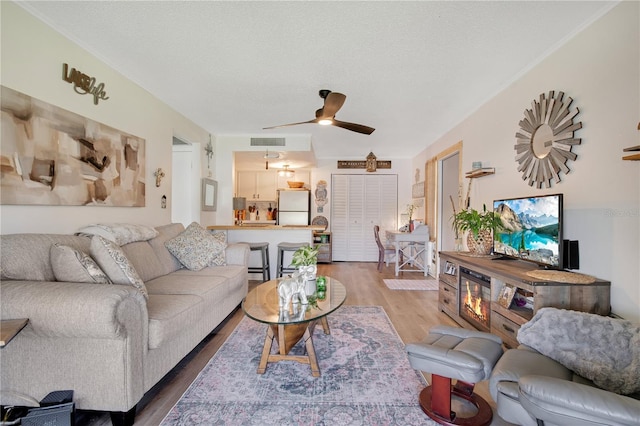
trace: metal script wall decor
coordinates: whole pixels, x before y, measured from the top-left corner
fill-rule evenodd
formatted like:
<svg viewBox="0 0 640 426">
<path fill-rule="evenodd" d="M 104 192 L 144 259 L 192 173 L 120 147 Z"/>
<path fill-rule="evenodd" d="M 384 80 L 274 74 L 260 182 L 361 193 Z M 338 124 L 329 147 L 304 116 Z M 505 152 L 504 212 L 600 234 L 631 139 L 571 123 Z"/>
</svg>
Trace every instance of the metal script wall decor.
<svg viewBox="0 0 640 426">
<path fill-rule="evenodd" d="M 63 66 L 63 80 L 74 85 L 74 90 L 79 94 L 89 94 L 93 95 L 94 104 L 97 105 L 100 99 L 107 100 L 109 98 L 104 90 L 105 84 L 103 83 L 96 84 L 96 78 L 87 75 L 74 68 L 69 69 L 68 64 L 64 63 Z"/>
<path fill-rule="evenodd" d="M 145 140 L 8 88 L 2 85 L 0 94 L 1 104 L 2 136 L 0 140 L 0 205 L 68 205 L 120 206 L 145 207 Z"/>
<path fill-rule="evenodd" d="M 377 160 L 375 155 L 371 151 L 365 161 L 349 160 L 337 160 L 337 169 L 356 169 L 361 168 L 366 169 L 367 172 L 375 172 L 378 168 L 383 169 L 391 169 L 391 161 L 381 161 Z"/>
</svg>

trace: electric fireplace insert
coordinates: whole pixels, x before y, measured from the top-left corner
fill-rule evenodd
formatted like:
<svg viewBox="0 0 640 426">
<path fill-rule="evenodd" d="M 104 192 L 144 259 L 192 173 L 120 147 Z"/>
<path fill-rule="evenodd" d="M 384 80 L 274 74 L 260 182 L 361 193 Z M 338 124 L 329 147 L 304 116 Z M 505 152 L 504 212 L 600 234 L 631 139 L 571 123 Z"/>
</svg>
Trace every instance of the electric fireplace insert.
<svg viewBox="0 0 640 426">
<path fill-rule="evenodd" d="M 461 279 L 459 303 L 459 312 L 460 316 L 479 330 L 490 332 L 491 279 L 487 276 L 475 271 L 460 266 L 460 275 Z"/>
</svg>

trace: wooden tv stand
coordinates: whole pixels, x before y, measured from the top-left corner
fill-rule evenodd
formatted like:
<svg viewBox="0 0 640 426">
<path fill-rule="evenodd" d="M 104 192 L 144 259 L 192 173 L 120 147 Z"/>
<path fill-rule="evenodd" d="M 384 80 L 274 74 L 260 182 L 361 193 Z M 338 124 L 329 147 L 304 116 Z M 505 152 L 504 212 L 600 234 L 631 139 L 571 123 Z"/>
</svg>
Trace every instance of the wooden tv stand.
<svg viewBox="0 0 640 426">
<path fill-rule="evenodd" d="M 464 328 L 475 329 L 473 325 L 460 316 L 460 306 L 459 299 L 461 292 L 460 266 L 490 277 L 491 287 L 490 332 L 503 338 L 504 345 L 511 348 L 519 346 L 516 337 L 519 327 L 529 321 L 539 308 L 552 307 L 606 315 L 610 315 L 610 282 L 598 279 L 591 283 L 560 282 L 535 278 L 526 273 L 530 272 L 536 274 L 540 269 L 536 264 L 524 261 L 501 259 L 497 256 L 487 257 L 473 257 L 463 252 L 440 252 L 439 261 L 439 308 Z M 519 293 L 533 299 L 533 303 L 524 307 L 518 307 L 512 302 L 508 307 L 502 306 L 498 301 L 499 296 L 505 286 L 511 286 Z M 588 277 L 581 274 L 575 274 L 576 278 Z M 569 278 L 571 273 L 565 273 Z"/>
</svg>

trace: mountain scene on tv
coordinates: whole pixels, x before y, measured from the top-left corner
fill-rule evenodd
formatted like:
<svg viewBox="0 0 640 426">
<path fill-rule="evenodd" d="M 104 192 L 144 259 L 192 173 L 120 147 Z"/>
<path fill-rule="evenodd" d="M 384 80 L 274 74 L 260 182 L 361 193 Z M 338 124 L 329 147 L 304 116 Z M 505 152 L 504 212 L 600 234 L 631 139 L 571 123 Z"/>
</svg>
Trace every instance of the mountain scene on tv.
<svg viewBox="0 0 640 426">
<path fill-rule="evenodd" d="M 505 229 L 497 233 L 494 239 L 494 252 L 549 265 L 557 266 L 559 262 L 559 223 L 557 198 L 530 198 L 500 201 L 494 209 L 500 216 L 503 225 Z"/>
</svg>

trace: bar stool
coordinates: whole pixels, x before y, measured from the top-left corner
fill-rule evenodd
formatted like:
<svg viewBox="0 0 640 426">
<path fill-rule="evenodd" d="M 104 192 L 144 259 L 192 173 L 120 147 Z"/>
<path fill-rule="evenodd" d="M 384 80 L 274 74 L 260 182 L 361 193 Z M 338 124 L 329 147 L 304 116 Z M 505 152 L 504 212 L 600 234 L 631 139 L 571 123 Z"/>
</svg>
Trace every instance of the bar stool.
<svg viewBox="0 0 640 426">
<path fill-rule="evenodd" d="M 283 263 L 284 259 L 284 252 L 289 251 L 294 252 L 300 248 L 311 245 L 306 242 L 294 243 L 286 242 L 282 242 L 278 244 L 278 249 L 277 277 L 282 277 L 285 272 L 294 272 L 298 269 L 290 267 L 284 267 Z"/>
<path fill-rule="evenodd" d="M 249 245 L 251 251 L 261 251 L 261 266 L 248 266 L 248 273 L 263 273 L 263 282 L 271 280 L 270 272 L 269 249 L 269 242 L 252 242 L 250 243 L 245 243 Z"/>
</svg>

